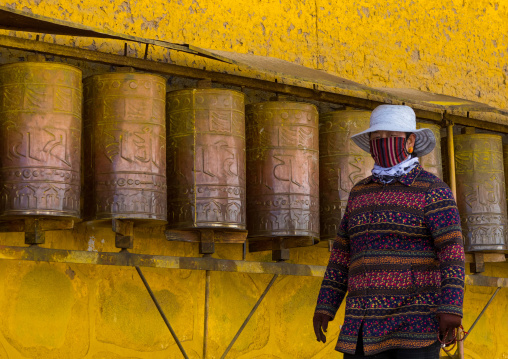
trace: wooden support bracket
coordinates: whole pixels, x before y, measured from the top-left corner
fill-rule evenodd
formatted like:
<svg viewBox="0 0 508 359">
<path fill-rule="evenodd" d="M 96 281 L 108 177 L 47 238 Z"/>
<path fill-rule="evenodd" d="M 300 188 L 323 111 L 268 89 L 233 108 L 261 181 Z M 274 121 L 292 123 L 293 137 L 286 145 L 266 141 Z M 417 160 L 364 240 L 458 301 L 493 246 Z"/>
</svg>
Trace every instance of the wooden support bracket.
<svg viewBox="0 0 508 359">
<path fill-rule="evenodd" d="M 25 226 L 24 230 L 25 234 L 25 244 L 45 244 L 45 231 L 42 230 L 39 220 L 35 219 L 25 219 Z"/>
<path fill-rule="evenodd" d="M 218 243 L 235 244 L 233 243 L 241 244 L 245 243 L 247 238 L 247 231 L 238 231 L 218 230 L 211 230 L 213 233 L 213 242 Z M 169 241 L 173 241 L 190 242 L 197 243 L 201 242 L 201 236 L 200 232 L 203 231 L 199 229 L 189 230 L 185 230 L 167 229 L 165 232 L 166 239 Z"/>
<path fill-rule="evenodd" d="M 204 78 L 206 79 L 198 80 L 197 84 L 197 88 L 200 89 L 210 89 L 213 87 L 212 82 L 213 81 L 209 78 Z"/>
<path fill-rule="evenodd" d="M 46 60 L 45 56 L 43 54 L 35 53 L 36 54 L 31 54 L 27 56 L 27 61 L 30 62 L 45 62 Z"/>
<path fill-rule="evenodd" d="M 283 249 L 288 249 L 298 247 L 312 246 L 317 243 L 317 239 L 311 237 L 303 236 L 300 237 L 273 237 L 251 238 L 249 240 L 249 252 L 254 252 L 274 250 L 273 246 L 273 242 L 279 238 L 282 240 L 281 244 Z"/>
<path fill-rule="evenodd" d="M 55 219 L 40 218 L 32 217 L 22 219 L 0 222 L 0 232 L 25 232 L 25 244 L 41 244 L 45 243 L 45 231 L 64 230 L 74 229 L 74 220 L 69 218 Z"/>
<path fill-rule="evenodd" d="M 256 237 L 249 240 L 249 252 L 272 251 L 272 260 L 277 262 L 289 260 L 289 248 L 311 246 L 317 243 L 318 239 L 307 236 L 297 236 L 293 237 Z"/>
<path fill-rule="evenodd" d="M 278 262 L 285 261 L 290 259 L 290 253 L 288 248 L 286 248 L 285 243 L 286 242 L 285 238 L 281 237 L 282 238 L 274 238 L 272 241 L 272 260 L 276 262 Z"/>
<path fill-rule="evenodd" d="M 115 234 L 115 244 L 116 248 L 127 249 L 133 249 L 133 232 L 134 222 L 130 220 L 114 219 L 112 221 L 112 229 Z"/>
<path fill-rule="evenodd" d="M 485 271 L 484 253 L 474 253 L 474 260 L 470 265 L 470 269 L 471 273 L 481 273 Z"/>
<path fill-rule="evenodd" d="M 204 255 L 216 253 L 215 252 L 214 230 L 209 229 L 205 229 L 200 231 L 200 254 L 206 254 Z"/>
<path fill-rule="evenodd" d="M 215 244 L 245 244 L 247 237 L 247 231 L 234 231 L 209 229 L 179 230 L 169 229 L 165 231 L 166 239 L 169 241 L 175 241 L 199 243 L 200 254 L 211 254 L 215 253 Z"/>
<path fill-rule="evenodd" d="M 286 261 L 290 259 L 290 253 L 289 249 L 278 249 L 272 251 L 272 260 L 276 262 Z"/>
<path fill-rule="evenodd" d="M 505 262 L 507 261 L 506 255 L 503 253 L 483 253 L 483 255 L 484 263 Z M 475 260 L 474 254 L 467 253 L 465 257 L 465 262 L 468 263 L 473 263 Z"/>
</svg>

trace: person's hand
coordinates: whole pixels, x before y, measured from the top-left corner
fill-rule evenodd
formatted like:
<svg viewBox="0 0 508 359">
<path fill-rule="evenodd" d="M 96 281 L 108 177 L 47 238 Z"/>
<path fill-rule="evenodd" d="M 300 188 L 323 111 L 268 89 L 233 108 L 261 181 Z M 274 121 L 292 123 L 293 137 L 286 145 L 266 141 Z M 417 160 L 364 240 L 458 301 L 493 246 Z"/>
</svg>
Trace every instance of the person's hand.
<svg viewBox="0 0 508 359">
<path fill-rule="evenodd" d="M 439 334 L 441 339 L 446 343 L 450 342 L 453 338 L 453 333 L 456 328 L 460 327 L 462 318 L 457 315 L 445 313 L 438 313 L 437 317 L 439 324 Z"/>
<path fill-rule="evenodd" d="M 315 313 L 313 319 L 313 324 L 316 337 L 318 342 L 320 341 L 324 343 L 326 343 L 326 337 L 324 333 L 326 333 L 328 325 L 328 323 L 332 318 L 329 316 L 325 314 L 321 313 Z"/>
</svg>

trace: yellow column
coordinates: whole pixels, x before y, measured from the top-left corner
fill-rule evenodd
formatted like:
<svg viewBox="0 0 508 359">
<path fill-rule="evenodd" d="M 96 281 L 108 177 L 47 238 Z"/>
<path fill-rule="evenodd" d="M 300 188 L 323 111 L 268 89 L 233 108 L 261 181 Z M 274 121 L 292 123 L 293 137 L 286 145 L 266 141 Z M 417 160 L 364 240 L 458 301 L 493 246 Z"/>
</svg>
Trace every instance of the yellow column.
<svg viewBox="0 0 508 359">
<path fill-rule="evenodd" d="M 449 123 L 447 126 L 447 138 L 448 152 L 450 183 L 450 187 L 455 198 L 457 200 L 456 186 L 455 167 L 454 145 L 453 136 L 453 123 Z"/>
</svg>

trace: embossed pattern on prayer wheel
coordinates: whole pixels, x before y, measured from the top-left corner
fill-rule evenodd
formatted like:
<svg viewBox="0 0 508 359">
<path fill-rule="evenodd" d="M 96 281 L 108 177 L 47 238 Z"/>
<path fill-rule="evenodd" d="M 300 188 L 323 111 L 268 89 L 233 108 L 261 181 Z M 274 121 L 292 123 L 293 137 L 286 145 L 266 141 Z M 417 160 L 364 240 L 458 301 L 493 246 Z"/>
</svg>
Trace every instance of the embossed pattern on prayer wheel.
<svg viewBox="0 0 508 359">
<path fill-rule="evenodd" d="M 446 137 L 442 137 L 440 141 L 441 148 L 442 168 L 443 178 L 442 176 L 443 181 L 449 185 L 451 188 L 450 177 L 449 164 L 448 149 L 447 144 L 448 138 Z"/>
<path fill-rule="evenodd" d="M 374 161 L 370 154 L 362 150 L 351 140 L 351 136 L 363 131 L 369 127 L 370 111 L 344 110 L 320 115 L 319 145 L 320 214 L 321 230 L 320 234 L 321 240 L 332 240 L 336 237 L 340 223 L 344 214 L 350 192 L 352 188 L 358 181 L 371 175 L 371 171 L 374 165 Z"/>
<path fill-rule="evenodd" d="M 440 128 L 438 125 L 426 123 L 417 123 L 417 129 L 426 128 L 431 129 L 434 134 L 436 141 L 436 145 L 432 152 L 422 157 L 419 157 L 420 164 L 425 170 L 435 175 L 441 179 L 443 179 L 443 168 L 441 150 L 441 141 Z"/>
<path fill-rule="evenodd" d="M 487 251 L 506 250 L 507 204 L 505 198 L 505 182 L 503 164 L 503 152 L 501 136 L 485 134 L 466 134 L 454 136 L 458 206 L 460 213 L 466 251 Z"/>
<path fill-rule="evenodd" d="M 87 162 L 85 167 L 87 195 L 87 219 L 130 219 L 137 220 L 138 224 L 156 224 L 167 219 L 166 150 L 165 99 L 166 88 L 165 79 L 159 76 L 147 74 L 118 72 L 92 76 L 85 80 L 85 132 L 86 144 L 85 158 Z"/>
<path fill-rule="evenodd" d="M 221 228 L 237 230 L 246 230 L 245 170 L 245 115 L 244 94 L 234 90 L 211 89 L 191 89 L 174 91 L 167 93 L 168 144 L 168 197 L 169 209 L 168 220 L 170 228 L 179 229 L 204 228 Z"/>
<path fill-rule="evenodd" d="M 503 145 L 503 161 L 504 165 L 505 183 L 506 199 L 508 202 L 508 145 Z"/>
<path fill-rule="evenodd" d="M 0 133 L 3 149 L 0 153 L 0 179 L 1 189 L 0 216 L 4 218 L 15 216 L 41 216 L 80 217 L 80 185 L 82 106 L 82 75 L 80 69 L 57 63 L 29 62 L 4 65 L 0 67 Z"/>
<path fill-rule="evenodd" d="M 248 229 L 251 242 L 257 238 L 298 236 L 319 239 L 319 164 L 318 111 L 314 105 L 295 102 L 272 101 L 247 106 L 247 205 Z"/>
</svg>

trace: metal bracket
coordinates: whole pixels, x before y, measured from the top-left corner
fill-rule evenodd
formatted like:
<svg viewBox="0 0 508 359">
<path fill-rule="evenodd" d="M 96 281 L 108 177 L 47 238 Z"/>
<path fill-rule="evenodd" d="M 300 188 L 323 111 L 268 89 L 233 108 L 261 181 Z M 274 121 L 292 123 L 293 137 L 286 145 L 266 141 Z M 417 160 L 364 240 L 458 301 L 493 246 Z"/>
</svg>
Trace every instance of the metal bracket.
<svg viewBox="0 0 508 359">
<path fill-rule="evenodd" d="M 170 324 L 165 314 L 157 300 L 141 270 L 138 266 L 134 266 L 144 284 L 159 312 L 169 330 L 180 350 L 184 358 L 188 359 L 189 358 L 186 353 L 182 345 L 173 329 Z"/>
<path fill-rule="evenodd" d="M 477 317 L 472 325 L 469 330 L 467 334 L 465 335 L 464 340 L 464 342 L 472 331 L 479 320 L 483 315 L 487 309 L 490 305 L 493 300 L 496 296 L 501 288 L 502 287 L 498 287 L 480 313 Z"/>
<path fill-rule="evenodd" d="M 227 355 L 242 332 L 258 308 L 264 298 L 273 285 L 278 276 L 276 273 L 272 278 L 272 279 L 256 303 L 247 317 L 231 342 L 221 357 L 221 359 L 225 359 Z"/>
<path fill-rule="evenodd" d="M 459 343 L 463 346 L 464 343 L 466 339 L 472 331 L 477 323 L 483 315 L 491 303 L 498 293 L 501 288 L 502 287 L 498 287 L 487 303 L 484 307 L 483 309 L 477 317 L 467 333 L 464 337 L 463 341 Z M 463 358 L 463 347 L 461 348 L 459 347 L 453 355 L 450 355 L 447 351 L 446 353 L 450 358 L 455 359 Z"/>
</svg>

